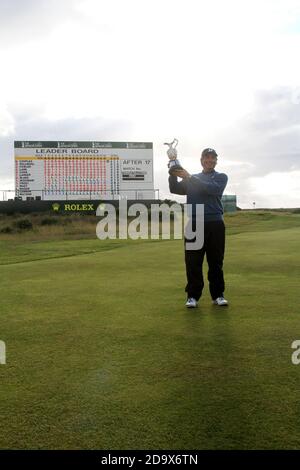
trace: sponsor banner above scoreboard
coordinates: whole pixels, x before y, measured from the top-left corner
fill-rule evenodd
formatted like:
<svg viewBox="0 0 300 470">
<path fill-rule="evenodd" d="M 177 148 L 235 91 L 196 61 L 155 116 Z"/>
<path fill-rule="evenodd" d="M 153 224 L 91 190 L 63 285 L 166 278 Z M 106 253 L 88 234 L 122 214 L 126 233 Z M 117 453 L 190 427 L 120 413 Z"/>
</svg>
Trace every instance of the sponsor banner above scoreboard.
<svg viewBox="0 0 300 470">
<path fill-rule="evenodd" d="M 128 148 L 141 149 L 153 149 L 153 143 L 147 142 L 112 142 L 90 141 L 14 141 L 14 148 L 40 148 L 44 149 L 53 148 L 59 149 L 60 148 L 109 148 L 124 149 Z"/>
<path fill-rule="evenodd" d="M 23 198 L 37 196 L 43 199 L 59 199 L 63 196 L 85 196 L 109 199 L 117 195 L 132 198 L 131 190 L 140 192 L 138 198 L 143 198 L 143 191 L 147 191 L 147 199 L 150 191 L 154 190 L 153 175 L 153 143 L 133 142 L 100 142 L 94 141 L 90 142 L 60 141 L 15 141 L 15 177 L 16 195 Z"/>
</svg>

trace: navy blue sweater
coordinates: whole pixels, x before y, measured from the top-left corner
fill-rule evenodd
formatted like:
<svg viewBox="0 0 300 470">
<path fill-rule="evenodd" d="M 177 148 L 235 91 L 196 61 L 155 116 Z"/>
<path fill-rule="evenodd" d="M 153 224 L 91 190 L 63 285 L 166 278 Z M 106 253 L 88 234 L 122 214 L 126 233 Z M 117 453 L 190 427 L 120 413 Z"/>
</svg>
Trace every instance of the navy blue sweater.
<svg viewBox="0 0 300 470">
<path fill-rule="evenodd" d="M 227 183 L 228 179 L 227 175 L 223 173 L 219 173 L 214 170 L 211 172 L 206 173 L 202 172 L 191 176 L 191 178 L 185 179 L 179 182 L 176 176 L 169 176 L 169 188 L 171 193 L 182 195 L 187 195 L 187 203 L 191 204 L 195 207 L 196 204 L 204 204 L 204 217 L 205 221 L 216 221 L 223 220 L 223 208 L 221 200 L 222 195 Z M 195 212 L 193 209 L 193 215 Z"/>
</svg>

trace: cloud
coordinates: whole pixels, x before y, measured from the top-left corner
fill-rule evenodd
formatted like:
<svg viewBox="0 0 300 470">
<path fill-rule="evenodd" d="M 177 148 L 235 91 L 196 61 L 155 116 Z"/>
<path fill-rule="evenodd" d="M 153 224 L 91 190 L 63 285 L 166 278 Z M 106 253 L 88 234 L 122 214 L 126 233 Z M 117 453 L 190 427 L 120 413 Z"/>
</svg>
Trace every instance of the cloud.
<svg viewBox="0 0 300 470">
<path fill-rule="evenodd" d="M 300 141 L 299 137 L 300 123 L 300 104 L 296 104 L 292 99 L 293 87 L 277 87 L 273 88 L 257 90 L 253 96 L 253 103 L 251 111 L 239 118 L 233 123 L 221 129 L 217 130 L 214 136 L 215 141 L 209 145 L 216 147 L 219 154 L 219 166 L 229 171 L 234 178 L 244 175 L 248 178 L 266 175 L 273 171 L 285 171 L 300 168 Z"/>
<path fill-rule="evenodd" d="M 289 131 L 294 127 L 300 127 L 300 106 L 296 106 L 300 103 L 295 102 L 295 98 L 294 89 L 290 87 L 279 87 L 271 90 L 262 90 L 256 91 L 254 101 L 255 108 L 253 112 L 246 117 L 243 124 L 248 131 L 264 133 L 265 135 L 270 136 L 282 135 L 284 132 Z"/>
<path fill-rule="evenodd" d="M 9 111 L 8 111 L 6 106 L 4 105 L 5 106 L 0 106 L 0 137 L 5 137 L 14 133 L 14 121 L 13 117 Z"/>
<path fill-rule="evenodd" d="M 253 111 L 238 121 L 236 125 L 236 130 L 237 138 L 234 139 L 236 146 L 234 150 L 235 154 L 244 155 L 245 161 L 254 164 L 249 171 L 249 176 L 261 176 L 269 173 L 273 170 L 280 171 L 285 171 L 291 168 L 300 168 L 300 141 L 299 137 L 300 127 L 300 105 L 294 103 L 292 99 L 293 93 L 293 88 L 287 87 L 281 87 L 269 90 L 260 90 L 255 93 Z"/>
<path fill-rule="evenodd" d="M 65 21 L 67 17 L 78 17 L 77 6 L 79 2 L 76 0 L 1 0 L 0 5 L 0 28 L 1 50 L 5 45 L 10 47 L 19 43 L 23 43 L 34 39 L 39 40 L 46 36 L 61 23 Z"/>
<path fill-rule="evenodd" d="M 249 196 L 255 201 L 257 206 L 274 207 L 295 207 L 295 201 L 298 201 L 298 206 L 299 208 L 300 196 L 300 171 L 280 172 L 273 172 L 263 177 L 249 178 Z"/>
</svg>

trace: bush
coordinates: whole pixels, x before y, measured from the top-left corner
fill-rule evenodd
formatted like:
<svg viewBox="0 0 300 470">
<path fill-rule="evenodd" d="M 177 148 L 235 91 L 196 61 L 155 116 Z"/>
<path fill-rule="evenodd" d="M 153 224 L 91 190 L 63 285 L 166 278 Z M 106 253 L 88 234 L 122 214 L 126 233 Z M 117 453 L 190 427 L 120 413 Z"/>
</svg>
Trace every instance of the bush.
<svg viewBox="0 0 300 470">
<path fill-rule="evenodd" d="M 65 225 L 72 223 L 73 221 L 71 217 L 72 216 L 66 216 L 68 215 L 62 217 L 62 224 Z"/>
<path fill-rule="evenodd" d="M 45 218 L 41 219 L 41 225 L 53 225 L 58 224 L 58 220 L 56 218 L 52 217 L 43 217 Z"/>
<path fill-rule="evenodd" d="M 13 231 L 12 227 L 8 226 L 3 227 L 0 231 L 2 233 L 12 233 Z"/>
<path fill-rule="evenodd" d="M 28 219 L 21 219 L 15 222 L 15 226 L 20 230 L 31 230 L 33 227 L 32 222 Z"/>
</svg>

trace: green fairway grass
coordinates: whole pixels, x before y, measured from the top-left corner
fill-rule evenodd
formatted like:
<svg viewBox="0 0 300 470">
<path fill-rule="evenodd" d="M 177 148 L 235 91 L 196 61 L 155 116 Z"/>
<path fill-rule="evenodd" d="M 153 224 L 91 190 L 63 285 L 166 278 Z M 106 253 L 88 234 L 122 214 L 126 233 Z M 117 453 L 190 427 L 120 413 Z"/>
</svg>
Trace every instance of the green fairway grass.
<svg viewBox="0 0 300 470">
<path fill-rule="evenodd" d="M 7 365 L 0 365 L 1 432 L 0 448 L 22 449 L 300 449 L 300 367 L 291 363 L 291 343 L 300 337 L 299 277 L 300 271 L 300 214 L 250 211 L 226 216 L 227 238 L 225 262 L 226 296 L 230 302 L 228 309 L 212 306 L 207 285 L 198 309 L 185 309 L 185 274 L 183 244 L 181 240 L 99 240 L 94 236 L 71 239 L 61 233 L 58 239 L 47 239 L 45 231 L 39 240 L 37 234 L 0 235 L 0 284 L 1 340 L 5 341 L 7 349 Z"/>
</svg>

